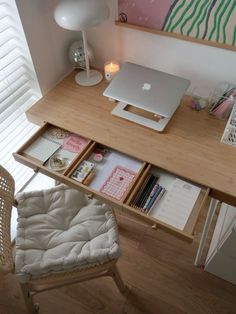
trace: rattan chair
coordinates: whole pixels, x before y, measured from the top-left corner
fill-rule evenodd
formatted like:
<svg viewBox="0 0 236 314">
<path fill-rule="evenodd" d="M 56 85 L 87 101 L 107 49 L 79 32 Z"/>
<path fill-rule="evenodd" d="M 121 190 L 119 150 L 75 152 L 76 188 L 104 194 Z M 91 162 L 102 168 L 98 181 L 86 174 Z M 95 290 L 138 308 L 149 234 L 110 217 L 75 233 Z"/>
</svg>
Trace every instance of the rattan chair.
<svg viewBox="0 0 236 314">
<path fill-rule="evenodd" d="M 22 290 L 28 313 L 38 313 L 38 305 L 34 305 L 32 298 L 37 293 L 47 290 L 64 286 L 64 285 L 71 284 L 104 276 L 111 276 L 114 280 L 121 293 L 126 293 L 126 288 L 122 280 L 116 267 L 117 258 L 108 262 L 100 263 L 92 266 L 88 265 L 85 269 L 74 269 L 61 272 L 47 274 L 38 278 L 34 278 L 25 283 L 20 283 Z M 14 262 L 12 251 L 12 245 L 10 237 L 10 227 L 12 206 L 14 205 L 14 180 L 10 174 L 2 167 L 0 165 L 0 275 L 2 276 L 8 273 L 15 273 Z"/>
</svg>

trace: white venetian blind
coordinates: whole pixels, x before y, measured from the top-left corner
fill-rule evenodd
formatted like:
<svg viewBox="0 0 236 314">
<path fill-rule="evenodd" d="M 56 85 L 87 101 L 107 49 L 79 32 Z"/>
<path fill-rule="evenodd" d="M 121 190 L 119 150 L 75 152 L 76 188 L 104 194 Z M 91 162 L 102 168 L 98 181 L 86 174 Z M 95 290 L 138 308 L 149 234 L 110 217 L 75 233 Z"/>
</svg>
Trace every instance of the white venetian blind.
<svg viewBox="0 0 236 314">
<path fill-rule="evenodd" d="M 16 192 L 29 180 L 33 173 L 30 169 L 14 161 L 12 154 L 15 151 L 33 134 L 38 127 L 28 122 L 24 113 L 30 106 L 38 100 L 41 95 L 31 58 L 29 52 L 15 2 L 15 0 L 0 0 L 0 164 L 4 167 L 13 175 L 16 183 Z"/>
</svg>

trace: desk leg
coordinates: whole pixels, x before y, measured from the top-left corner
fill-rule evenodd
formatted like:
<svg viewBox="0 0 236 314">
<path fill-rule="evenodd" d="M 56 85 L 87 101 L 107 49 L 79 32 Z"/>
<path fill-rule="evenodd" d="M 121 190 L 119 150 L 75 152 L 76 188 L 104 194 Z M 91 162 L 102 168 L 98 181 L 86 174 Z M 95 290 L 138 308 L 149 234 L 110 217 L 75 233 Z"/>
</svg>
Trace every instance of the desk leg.
<svg viewBox="0 0 236 314">
<path fill-rule="evenodd" d="M 217 200 L 212 198 L 210 204 L 207 215 L 203 230 L 200 241 L 197 253 L 194 264 L 195 266 L 199 266 L 200 264 L 201 257 L 202 255 L 206 240 L 209 230 L 213 217 L 215 213 L 218 202 Z"/>
</svg>

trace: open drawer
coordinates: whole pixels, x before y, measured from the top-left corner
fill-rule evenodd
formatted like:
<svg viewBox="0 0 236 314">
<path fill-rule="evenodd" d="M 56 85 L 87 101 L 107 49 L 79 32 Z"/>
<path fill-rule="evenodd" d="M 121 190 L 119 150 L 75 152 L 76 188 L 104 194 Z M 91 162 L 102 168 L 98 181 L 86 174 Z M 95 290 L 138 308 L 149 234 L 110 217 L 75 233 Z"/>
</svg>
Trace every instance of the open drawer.
<svg viewBox="0 0 236 314">
<path fill-rule="evenodd" d="M 52 178 L 79 190 L 108 204 L 148 223 L 155 227 L 159 227 L 178 236 L 190 241 L 193 240 L 194 230 L 200 213 L 205 204 L 210 190 L 194 186 L 188 182 L 184 182 L 198 191 L 197 196 L 189 211 L 184 207 L 189 213 L 186 221 L 181 228 L 168 222 L 160 218 L 158 206 L 162 204 L 161 202 L 148 211 L 140 208 L 140 204 L 135 204 L 135 200 L 147 179 L 151 174 L 159 178 L 157 183 L 165 188 L 165 192 L 161 200 L 162 203 L 170 194 L 170 190 L 173 184 L 177 179 L 174 175 L 153 167 L 148 163 L 141 161 L 95 142 L 57 127 L 57 126 L 46 124 L 40 129 L 14 154 L 14 158 L 21 163 L 43 173 Z M 183 210 L 178 206 L 175 212 L 175 207 L 171 206 L 171 213 L 174 217 L 177 212 Z M 149 204 L 148 199 L 143 200 L 142 206 Z M 184 206 L 186 200 L 182 200 Z"/>
<path fill-rule="evenodd" d="M 13 154 L 15 160 L 37 171 L 41 172 L 56 179 L 65 175 L 81 157 L 92 143 L 92 141 L 80 136 L 62 129 L 56 126 L 47 123 L 37 131 L 18 151 Z"/>
<path fill-rule="evenodd" d="M 52 178 L 79 190 L 91 196 L 110 204 L 115 207 L 121 209 L 126 198 L 138 181 L 144 170 L 147 165 L 146 163 L 99 144 L 50 124 L 46 124 L 36 132 L 14 155 L 15 160 L 38 171 L 47 175 Z M 84 175 L 84 168 L 88 171 L 84 177 L 77 176 L 78 170 L 85 164 L 82 175 Z M 89 169 L 89 165 L 94 167 Z"/>
<path fill-rule="evenodd" d="M 194 185 L 190 182 L 176 176 L 161 169 L 148 164 L 148 165 L 137 183 L 127 198 L 123 207 L 124 211 L 136 217 L 140 217 L 144 221 L 150 224 L 155 228 L 161 228 L 179 236 L 189 241 L 193 240 L 194 231 L 200 214 L 206 203 L 210 190 L 206 188 Z"/>
</svg>

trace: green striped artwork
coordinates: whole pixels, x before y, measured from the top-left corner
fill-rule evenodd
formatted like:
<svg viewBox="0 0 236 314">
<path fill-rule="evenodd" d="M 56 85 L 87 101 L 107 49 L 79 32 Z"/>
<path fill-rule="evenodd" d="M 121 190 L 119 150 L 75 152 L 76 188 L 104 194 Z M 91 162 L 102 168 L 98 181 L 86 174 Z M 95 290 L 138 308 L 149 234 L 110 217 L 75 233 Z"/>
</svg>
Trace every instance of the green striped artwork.
<svg viewBox="0 0 236 314">
<path fill-rule="evenodd" d="M 164 31 L 178 34 L 208 41 L 212 41 L 221 44 L 235 46 L 236 42 L 236 0 L 178 0 L 172 2 L 165 20 L 161 29 Z"/>
<path fill-rule="evenodd" d="M 118 0 L 118 14 L 120 22 L 129 24 L 131 26 L 137 26 L 142 29 L 163 35 L 168 35 L 172 37 L 180 38 L 214 46 L 229 49 L 236 50 L 236 0 Z"/>
</svg>

